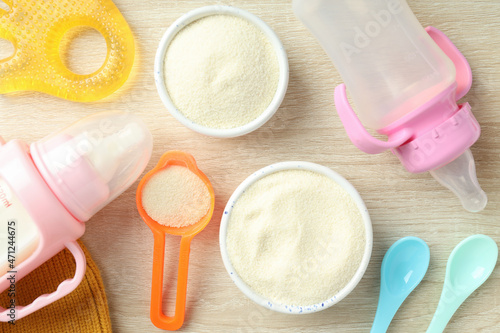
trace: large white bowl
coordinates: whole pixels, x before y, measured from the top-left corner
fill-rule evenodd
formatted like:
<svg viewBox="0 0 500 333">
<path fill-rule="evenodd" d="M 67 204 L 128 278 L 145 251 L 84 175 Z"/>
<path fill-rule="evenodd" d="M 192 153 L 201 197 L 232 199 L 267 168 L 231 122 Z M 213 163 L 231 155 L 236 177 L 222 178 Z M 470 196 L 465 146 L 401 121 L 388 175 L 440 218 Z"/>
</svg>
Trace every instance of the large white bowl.
<svg viewBox="0 0 500 333">
<path fill-rule="evenodd" d="M 363 276 L 370 260 L 373 242 L 373 237 L 371 221 L 365 205 L 359 194 L 353 186 L 344 178 L 337 173 L 326 167 L 317 164 L 306 162 L 280 162 L 266 167 L 256 172 L 249 177 L 241 184 L 238 187 L 230 198 L 225 208 L 221 222 L 219 239 L 222 258 L 226 269 L 233 281 L 242 292 L 249 298 L 259 305 L 278 312 L 293 314 L 304 314 L 311 313 L 323 310 L 337 303 L 347 296 L 356 286 Z M 234 205 L 247 188 L 260 179 L 272 173 L 284 170 L 291 170 L 296 169 L 308 170 L 322 174 L 332 179 L 346 190 L 352 197 L 360 211 L 364 222 L 366 237 L 365 249 L 362 260 L 355 274 L 345 287 L 331 298 L 316 304 L 305 304 L 301 306 L 293 306 L 285 304 L 279 304 L 265 298 L 258 294 L 249 286 L 244 281 L 237 273 L 232 265 L 228 254 L 226 241 L 228 224 Z"/>
<path fill-rule="evenodd" d="M 199 8 L 191 11 L 176 20 L 168 29 L 161 40 L 156 54 L 154 72 L 156 86 L 161 99 L 168 110 L 177 120 L 187 127 L 197 132 L 213 137 L 226 138 L 240 136 L 251 132 L 257 129 L 267 122 L 274 114 L 277 111 L 283 100 L 287 90 L 289 78 L 289 66 L 286 52 L 280 40 L 273 30 L 263 21 L 256 16 L 246 11 L 230 6 L 214 5 Z M 243 18 L 257 26 L 268 38 L 275 49 L 280 70 L 278 86 L 273 99 L 265 111 L 256 119 L 240 127 L 228 129 L 217 129 L 203 126 L 192 121 L 179 111 L 172 101 L 169 95 L 165 84 L 164 75 L 164 61 L 167 50 L 170 44 L 178 32 L 191 23 L 201 18 L 212 15 L 221 15 L 219 14 L 231 15 Z"/>
</svg>

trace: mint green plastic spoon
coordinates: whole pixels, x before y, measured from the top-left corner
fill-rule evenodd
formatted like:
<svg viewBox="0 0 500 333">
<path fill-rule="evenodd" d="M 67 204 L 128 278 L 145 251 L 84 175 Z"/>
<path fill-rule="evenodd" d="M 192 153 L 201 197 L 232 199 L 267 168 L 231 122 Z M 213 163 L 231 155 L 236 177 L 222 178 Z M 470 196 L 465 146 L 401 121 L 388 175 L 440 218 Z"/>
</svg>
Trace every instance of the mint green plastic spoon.
<svg viewBox="0 0 500 333">
<path fill-rule="evenodd" d="M 483 235 L 475 235 L 469 237 L 458 244 L 452 252 L 448 260 L 444 285 L 440 300 L 436 311 L 429 327 L 426 333 L 442 333 L 458 307 L 478 288 L 487 280 L 495 267 L 498 256 L 498 246 L 490 237 Z"/>
</svg>

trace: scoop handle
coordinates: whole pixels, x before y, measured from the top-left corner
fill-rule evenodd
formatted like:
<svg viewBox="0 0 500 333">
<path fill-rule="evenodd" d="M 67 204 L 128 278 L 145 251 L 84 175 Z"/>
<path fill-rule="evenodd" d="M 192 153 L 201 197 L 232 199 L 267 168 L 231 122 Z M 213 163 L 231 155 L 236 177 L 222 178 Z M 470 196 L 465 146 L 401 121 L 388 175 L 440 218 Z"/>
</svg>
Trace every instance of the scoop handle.
<svg viewBox="0 0 500 333">
<path fill-rule="evenodd" d="M 154 230 L 153 274 L 152 279 L 150 317 L 153 324 L 160 329 L 169 330 L 178 330 L 183 325 L 185 314 L 186 294 L 187 286 L 188 270 L 190 247 L 192 236 L 183 236 L 181 239 L 179 259 L 176 298 L 175 312 L 173 317 L 169 317 L 164 314 L 162 309 L 163 291 L 163 278 L 164 264 L 165 242 L 165 234 Z"/>
</svg>

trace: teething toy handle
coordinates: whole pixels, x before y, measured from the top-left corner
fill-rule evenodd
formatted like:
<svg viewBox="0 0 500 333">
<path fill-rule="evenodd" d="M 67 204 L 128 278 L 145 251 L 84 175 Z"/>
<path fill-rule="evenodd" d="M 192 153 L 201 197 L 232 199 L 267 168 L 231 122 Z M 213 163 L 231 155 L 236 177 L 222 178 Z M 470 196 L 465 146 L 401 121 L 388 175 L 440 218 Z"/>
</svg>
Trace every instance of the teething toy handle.
<svg viewBox="0 0 500 333">
<path fill-rule="evenodd" d="M 71 279 L 67 279 L 60 284 L 54 293 L 41 295 L 30 304 L 26 306 L 16 306 L 14 309 L 10 308 L 7 309 L 0 307 L 0 321 L 5 322 L 11 321 L 12 319 L 18 320 L 52 303 L 67 295 L 76 289 L 81 282 L 85 274 L 86 268 L 86 260 L 84 252 L 76 241 L 65 243 L 65 247 L 71 252 L 75 259 L 76 265 L 76 269 L 74 277 Z"/>
<path fill-rule="evenodd" d="M 187 287 L 188 269 L 190 249 L 190 244 L 193 236 L 183 236 L 181 239 L 179 259 L 178 270 L 176 299 L 175 312 L 173 317 L 167 317 L 163 312 L 162 306 L 163 294 L 163 279 L 164 263 L 165 241 L 165 234 L 158 231 L 153 231 L 154 235 L 153 270 L 151 298 L 150 318 L 153 324 L 160 329 L 169 330 L 178 330 L 183 324 L 185 315 L 186 293 Z"/>
</svg>

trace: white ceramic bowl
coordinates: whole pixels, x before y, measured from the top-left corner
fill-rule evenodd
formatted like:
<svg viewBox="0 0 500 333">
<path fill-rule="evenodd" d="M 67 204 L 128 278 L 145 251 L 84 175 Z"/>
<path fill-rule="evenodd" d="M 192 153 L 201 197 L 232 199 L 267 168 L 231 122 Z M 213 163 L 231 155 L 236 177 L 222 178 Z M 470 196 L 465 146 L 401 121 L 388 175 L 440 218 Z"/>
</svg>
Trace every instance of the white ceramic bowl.
<svg viewBox="0 0 500 333">
<path fill-rule="evenodd" d="M 155 82 L 161 99 L 168 110 L 177 120 L 187 127 L 197 132 L 210 136 L 222 138 L 226 138 L 240 136 L 251 132 L 257 129 L 267 122 L 274 114 L 277 111 L 283 100 L 288 86 L 289 76 L 289 68 L 287 54 L 279 38 L 269 26 L 258 17 L 246 11 L 230 6 L 214 5 L 199 8 L 189 12 L 178 19 L 169 27 L 160 42 L 155 59 Z M 212 15 L 217 15 L 219 14 L 232 15 L 245 19 L 261 29 L 274 47 L 277 55 L 280 70 L 278 86 L 273 99 L 265 111 L 256 119 L 240 127 L 228 129 L 217 129 L 203 126 L 192 121 L 182 114 L 173 103 L 167 91 L 164 79 L 164 60 L 168 47 L 178 32 L 191 23 L 201 18 Z"/>
<path fill-rule="evenodd" d="M 337 173 L 326 167 L 317 164 L 306 162 L 280 162 L 266 167 L 256 172 L 249 177 L 242 183 L 238 187 L 230 198 L 225 208 L 221 222 L 219 239 L 222 258 L 226 269 L 233 281 L 237 286 L 245 295 L 256 303 L 264 307 L 278 312 L 292 314 L 304 314 L 311 313 L 323 310 L 337 303 L 347 296 L 358 284 L 365 272 L 371 256 L 373 241 L 373 237 L 371 221 L 365 205 L 359 194 L 353 186 L 344 178 Z M 361 213 L 364 223 L 366 234 L 366 238 L 365 248 L 362 260 L 355 274 L 344 288 L 331 298 L 319 303 L 300 306 L 292 306 L 284 304 L 278 304 L 267 299 L 258 294 L 242 280 L 233 267 L 228 254 L 226 240 L 228 223 L 230 219 L 232 208 L 239 198 L 247 188 L 260 179 L 272 173 L 284 170 L 291 170 L 296 169 L 308 170 L 322 174 L 332 179 L 346 190 L 354 200 Z"/>
</svg>

